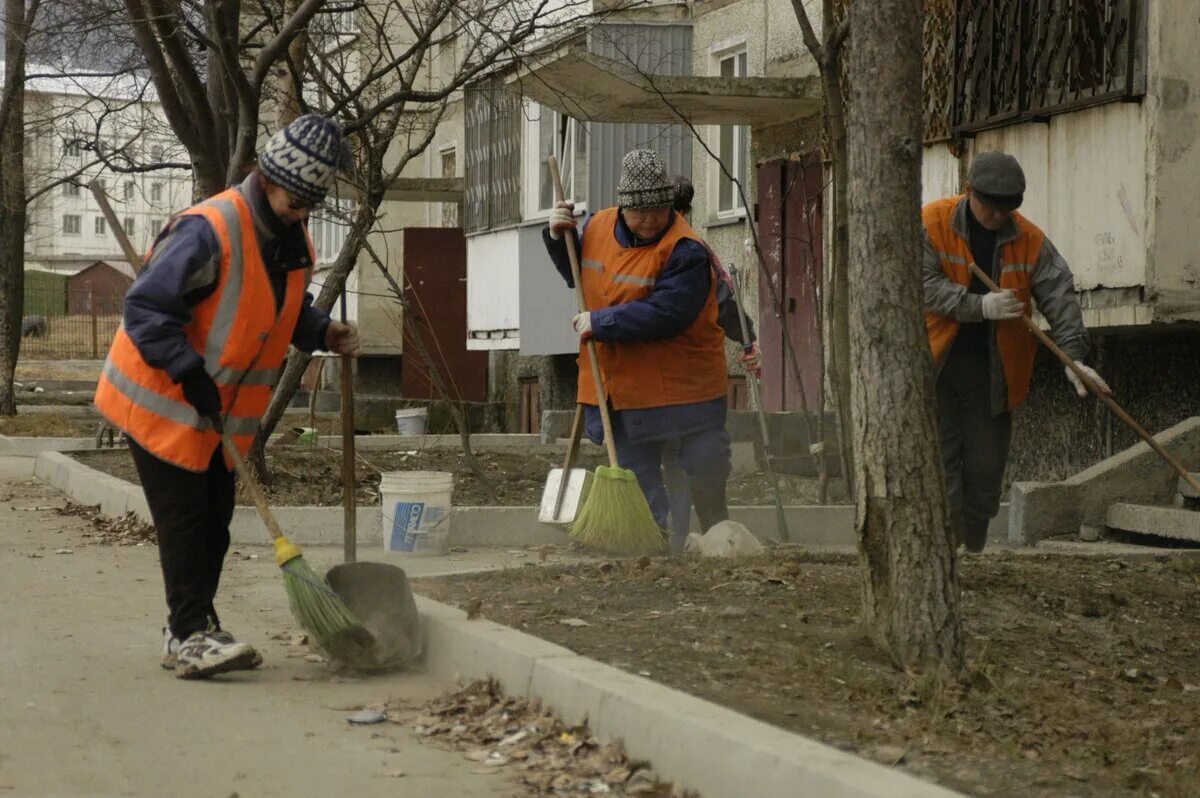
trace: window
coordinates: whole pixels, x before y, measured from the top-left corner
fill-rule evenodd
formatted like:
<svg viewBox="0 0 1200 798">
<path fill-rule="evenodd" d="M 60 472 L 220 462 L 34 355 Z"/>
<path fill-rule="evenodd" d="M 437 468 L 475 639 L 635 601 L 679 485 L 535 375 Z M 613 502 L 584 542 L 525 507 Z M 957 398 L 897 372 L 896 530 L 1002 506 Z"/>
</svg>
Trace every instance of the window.
<svg viewBox="0 0 1200 798">
<path fill-rule="evenodd" d="M 63 233 L 69 235 L 78 235 L 81 231 L 81 217 L 76 214 L 67 214 L 63 216 Z"/>
<path fill-rule="evenodd" d="M 154 182 L 151 184 L 150 195 L 151 201 L 157 203 L 162 201 L 163 185 L 161 182 Z"/>
<path fill-rule="evenodd" d="M 157 236 L 161 230 L 163 225 L 163 221 L 162 218 L 156 217 L 150 217 L 148 220 L 148 235 L 153 238 Z"/>
<path fill-rule="evenodd" d="M 536 158 L 538 194 L 536 207 L 530 211 L 547 212 L 555 205 L 553 183 L 547 163 L 548 156 L 554 153 L 559 163 L 565 195 L 579 206 L 583 205 L 587 195 L 588 145 L 587 130 L 582 122 L 565 117 L 556 111 L 546 108 L 539 108 L 536 120 L 536 132 L 530 135 L 537 143 L 537 151 L 530 154 Z"/>
<path fill-rule="evenodd" d="M 725 169 L 719 169 L 717 180 L 718 191 L 717 216 L 729 216 L 741 214 L 744 209 L 741 196 L 734 179 L 740 184 L 743 190 L 747 190 L 747 167 L 749 128 L 744 126 L 720 126 L 718 155 Z M 748 73 L 748 54 L 743 51 L 719 55 L 717 59 L 719 74 L 722 78 L 745 77 Z"/>
<path fill-rule="evenodd" d="M 102 216 L 97 216 L 94 220 L 94 233 L 99 236 L 103 236 L 106 235 L 107 226 L 105 218 Z"/>
<path fill-rule="evenodd" d="M 457 166 L 456 149 L 452 147 L 440 152 L 441 164 L 441 178 L 454 178 L 457 174 Z M 441 206 L 441 222 L 443 227 L 455 227 L 459 226 L 458 215 L 458 203 L 444 202 Z"/>
<path fill-rule="evenodd" d="M 74 159 L 78 159 L 82 157 L 82 143 L 78 140 L 70 140 L 64 142 L 63 151 L 64 157 Z"/>
<path fill-rule="evenodd" d="M 124 198 L 126 201 L 130 201 L 134 199 L 136 190 L 136 185 L 134 181 L 127 181 L 124 186 Z"/>
<path fill-rule="evenodd" d="M 127 235 L 132 238 L 135 234 L 135 217 L 125 217 L 124 222 L 124 230 Z"/>
<path fill-rule="evenodd" d="M 102 178 L 98 178 L 95 182 L 101 191 L 106 191 L 107 186 L 106 179 Z"/>
<path fill-rule="evenodd" d="M 79 197 L 81 194 L 80 186 L 76 183 L 63 183 L 63 195 L 67 197 Z"/>
<path fill-rule="evenodd" d="M 1007 0 L 957 0 L 952 47 L 955 62 L 951 72 L 955 77 L 952 115 L 955 133 L 970 133 L 1019 121 L 1044 119 L 1053 114 L 1096 104 L 1137 98 L 1145 94 L 1145 2 L 1134 0 L 1028 0 L 1018 3 Z"/>
<path fill-rule="evenodd" d="M 162 162 L 164 158 L 164 149 L 162 145 L 157 144 L 152 146 L 150 151 L 151 155 L 151 160 L 156 163 Z"/>
</svg>

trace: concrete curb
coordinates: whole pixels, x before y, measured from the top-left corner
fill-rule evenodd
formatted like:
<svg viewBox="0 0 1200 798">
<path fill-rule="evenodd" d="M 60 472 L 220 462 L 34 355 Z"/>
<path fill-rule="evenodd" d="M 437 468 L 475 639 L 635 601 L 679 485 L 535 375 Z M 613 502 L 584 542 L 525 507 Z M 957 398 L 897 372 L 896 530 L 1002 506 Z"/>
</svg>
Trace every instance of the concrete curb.
<svg viewBox="0 0 1200 798">
<path fill-rule="evenodd" d="M 650 761 L 657 773 L 685 788 L 697 790 L 707 798 L 792 798 L 809 795 L 824 798 L 950 798 L 959 794 L 843 752 L 700 699 L 574 653 L 562 647 L 487 620 L 469 620 L 456 609 L 418 595 L 426 667 L 440 677 L 466 679 L 495 677 L 508 694 L 539 698 L 569 724 L 586 719 L 594 733 L 604 740 L 622 740 L 629 756 Z"/>
<path fill-rule="evenodd" d="M 92 468 L 59 451 L 45 451 L 37 455 L 34 475 L 84 505 L 100 505 L 103 514 L 117 518 L 131 511 L 147 522 L 152 521 L 142 492 L 138 486 Z M 465 547 L 480 546 L 518 547 L 569 544 L 572 540 L 561 530 L 537 522 L 537 507 L 453 507 L 449 543 Z M 793 543 L 822 546 L 856 545 L 852 507 L 842 505 L 820 506 L 786 506 L 785 511 Z M 286 533 L 299 545 L 340 545 L 342 540 L 343 511 L 340 507 L 286 506 L 272 508 Z M 264 543 L 265 531 L 254 507 L 236 507 L 230 528 L 232 542 L 242 544 Z M 731 519 L 739 522 L 759 536 L 776 535 L 775 508 L 759 506 L 730 506 Z M 382 524 L 379 506 L 359 506 L 357 512 L 358 543 L 365 546 L 383 546 Z M 1001 538 L 1007 523 L 1007 506 L 1002 506 L 1000 514 L 993 521 L 990 536 L 993 541 Z"/>
<path fill-rule="evenodd" d="M 19 457 L 36 457 L 44 451 L 80 451 L 96 449 L 94 437 L 76 437 L 68 438 L 46 437 L 17 437 L 0 435 L 0 456 Z"/>
</svg>

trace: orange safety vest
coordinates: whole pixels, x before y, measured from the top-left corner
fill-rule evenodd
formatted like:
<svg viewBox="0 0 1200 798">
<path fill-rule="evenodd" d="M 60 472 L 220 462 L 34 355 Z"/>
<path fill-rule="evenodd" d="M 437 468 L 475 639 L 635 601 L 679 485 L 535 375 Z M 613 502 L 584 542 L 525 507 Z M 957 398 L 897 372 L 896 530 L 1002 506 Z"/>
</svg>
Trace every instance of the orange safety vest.
<svg viewBox="0 0 1200 798">
<path fill-rule="evenodd" d="M 711 400 L 727 394 L 727 368 L 723 332 L 717 322 L 716 280 L 712 283 L 707 300 L 695 321 L 682 333 L 670 339 L 630 341 L 597 342 L 601 371 L 612 407 L 619 410 L 667 406 Z M 704 244 L 681 216 L 675 213 L 672 225 L 655 246 L 625 248 L 616 240 L 617 207 L 600 211 L 590 220 L 584 237 L 581 268 L 586 307 L 592 311 L 648 298 L 677 243 L 684 238 Z M 598 405 L 597 393 L 584 343 L 580 341 L 578 402 Z"/>
<path fill-rule="evenodd" d="M 933 249 L 946 276 L 955 283 L 966 286 L 972 281 L 968 264 L 974 262 L 968 239 L 953 228 L 952 221 L 957 207 L 964 197 L 956 196 L 932 202 L 922 209 L 923 223 Z M 1011 217 L 1018 230 L 1018 236 L 1001 247 L 998 284 L 1002 289 L 1012 289 L 1025 305 L 1025 315 L 1030 316 L 1032 309 L 1032 275 L 1040 257 L 1045 237 L 1044 232 L 1015 211 Z M 1008 390 L 1007 410 L 1015 409 L 1025 400 L 1031 383 L 1038 341 L 1020 319 L 995 321 L 996 340 Z M 935 363 L 940 364 L 949 352 L 961 324 L 951 317 L 926 311 L 926 327 Z"/>
<path fill-rule="evenodd" d="M 307 269 L 289 271 L 284 301 L 277 315 L 275 297 L 261 253 L 249 204 L 239 190 L 229 189 L 181 213 L 202 216 L 210 223 L 221 248 L 220 270 L 216 290 L 192 308 L 192 319 L 185 327 L 189 342 L 204 358 L 205 368 L 218 387 L 222 398 L 224 428 L 243 454 L 250 448 L 269 403 L 275 379 L 286 355 L 300 313 L 309 275 Z M 148 365 L 122 326 L 117 332 L 102 371 L 95 398 L 97 408 L 105 418 L 158 458 L 192 472 L 205 472 L 221 439 L 206 420 L 202 420 L 166 371 Z M 310 258 L 315 253 L 309 238 Z"/>
</svg>

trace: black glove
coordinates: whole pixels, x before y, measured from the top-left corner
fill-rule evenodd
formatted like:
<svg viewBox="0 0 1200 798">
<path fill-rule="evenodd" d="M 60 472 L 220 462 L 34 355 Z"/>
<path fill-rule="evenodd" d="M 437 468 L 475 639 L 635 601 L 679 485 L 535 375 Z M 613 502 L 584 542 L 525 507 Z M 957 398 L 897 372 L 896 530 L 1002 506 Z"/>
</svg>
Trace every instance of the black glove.
<svg viewBox="0 0 1200 798">
<path fill-rule="evenodd" d="M 185 373 L 180 379 L 180 384 L 185 397 L 201 417 L 210 420 L 219 433 L 222 428 L 221 418 L 222 408 L 222 403 L 218 387 L 211 377 L 203 367 L 198 367 Z"/>
</svg>

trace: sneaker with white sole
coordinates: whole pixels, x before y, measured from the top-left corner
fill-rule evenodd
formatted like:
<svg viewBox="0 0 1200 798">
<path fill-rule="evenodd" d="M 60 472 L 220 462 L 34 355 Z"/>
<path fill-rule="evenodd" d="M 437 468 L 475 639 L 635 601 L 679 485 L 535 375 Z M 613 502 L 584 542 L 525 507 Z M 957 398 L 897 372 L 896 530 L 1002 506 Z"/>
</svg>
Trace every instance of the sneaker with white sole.
<svg viewBox="0 0 1200 798">
<path fill-rule="evenodd" d="M 235 670 L 251 669 L 261 663 L 261 657 L 250 644 L 237 642 L 229 633 L 218 629 L 194 632 L 180 644 L 175 667 L 175 676 L 182 679 L 200 679 Z"/>
<path fill-rule="evenodd" d="M 161 659 L 161 666 L 165 669 L 174 670 L 178 661 L 178 657 L 181 641 L 173 635 L 167 627 L 163 628 L 164 641 Z"/>
</svg>

